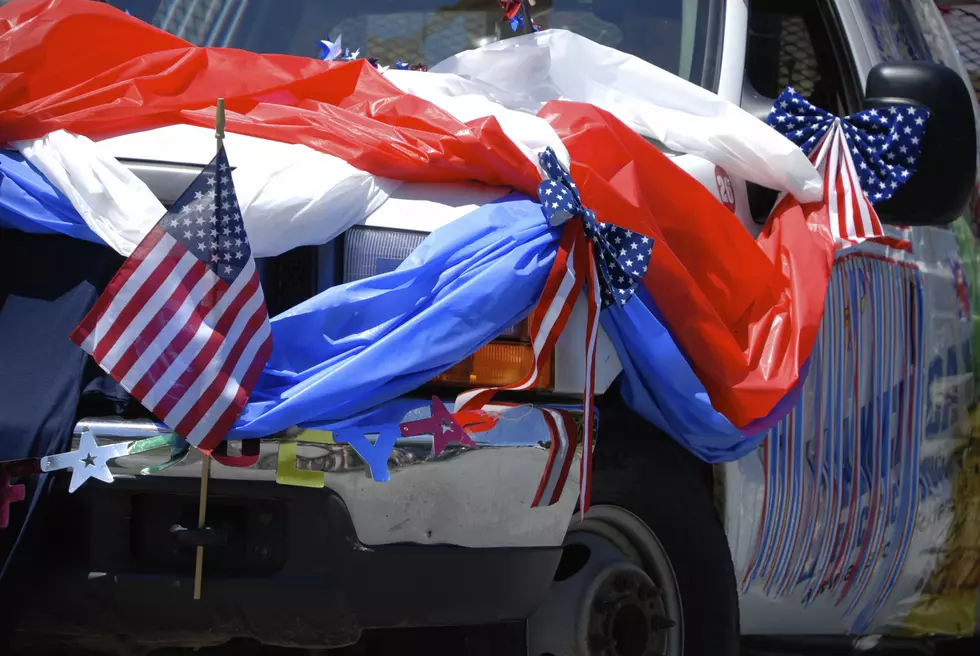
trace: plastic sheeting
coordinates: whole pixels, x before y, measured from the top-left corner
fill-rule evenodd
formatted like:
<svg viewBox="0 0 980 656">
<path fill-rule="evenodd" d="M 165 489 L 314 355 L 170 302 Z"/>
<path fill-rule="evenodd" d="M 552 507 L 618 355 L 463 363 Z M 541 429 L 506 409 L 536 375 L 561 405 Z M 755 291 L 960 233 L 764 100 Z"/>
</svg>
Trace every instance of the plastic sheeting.
<svg viewBox="0 0 980 656">
<path fill-rule="evenodd" d="M 503 327 L 514 324 L 528 314 L 540 295 L 557 250 L 558 230 L 549 226 L 536 202 L 510 195 L 432 233 L 395 271 L 327 290 L 272 319 L 273 352 L 230 439 L 266 436 L 293 425 L 313 427 L 352 416 L 415 389 L 496 337 Z"/>
<path fill-rule="evenodd" d="M 362 221 L 385 203 L 400 182 L 375 176 L 355 168 L 341 159 L 323 154 L 301 145 L 276 144 L 282 147 L 274 157 L 252 158 L 235 164 L 233 178 L 249 240 L 257 257 L 268 257 L 280 254 L 298 246 L 323 244 L 337 237 L 350 227 Z"/>
<path fill-rule="evenodd" d="M 11 80 L 0 91 L 0 119 L 13 139 L 39 138 L 60 128 L 99 138 L 179 123 L 210 128 L 214 123 L 214 97 L 225 97 L 229 132 L 306 145 L 375 175 L 404 181 L 443 182 L 476 181 L 535 194 L 541 173 L 493 116 L 463 122 L 426 100 L 401 92 L 366 62 L 337 63 L 216 48 L 197 48 L 104 5 L 78 0 L 53 0 L 46 2 L 22 2 L 0 8 L 0 74 Z M 538 111 L 565 143 L 585 205 L 624 228 L 654 237 L 657 244 L 647 275 L 647 287 L 668 328 L 707 391 L 713 406 L 739 428 L 766 417 L 796 384 L 821 318 L 798 307 L 821 307 L 827 280 L 809 271 L 790 280 L 784 274 L 803 270 L 793 264 L 799 251 L 805 264 L 826 247 L 820 233 L 796 229 L 781 236 L 782 252 L 770 253 L 758 246 L 737 219 L 704 188 L 624 123 L 593 105 L 553 99 Z M 112 42 L 111 50 L 91 49 L 91 43 Z M 782 234 L 778 219 L 770 234 Z M 709 104 L 722 103 L 708 94 Z"/>
<path fill-rule="evenodd" d="M 24 232 L 47 234 L 63 234 L 98 243 L 102 240 L 84 222 L 67 197 L 20 154 L 14 151 L 0 150 L 0 226 L 14 228 Z"/>
<path fill-rule="evenodd" d="M 365 218 L 382 204 L 399 182 L 377 177 L 355 168 L 339 158 L 320 153 L 302 145 L 292 145 L 245 137 L 238 150 L 242 158 L 235 161 L 233 176 L 248 234 L 257 257 L 274 256 L 298 246 L 326 243 Z M 94 235 L 122 255 L 128 256 L 166 210 L 149 188 L 132 172 L 113 157 L 106 145 L 60 130 L 39 139 L 14 143 L 24 157 L 62 193 Z M 179 137 L 213 145 L 213 131 L 183 125 Z M 44 184 L 35 178 L 31 183 L 35 188 Z M 64 214 L 69 214 L 64 206 L 56 206 Z"/>
<path fill-rule="evenodd" d="M 777 135 L 745 111 L 702 88 L 634 56 L 594 42 L 582 36 L 562 30 L 547 30 L 489 44 L 479 49 L 467 51 L 431 67 L 433 73 L 454 74 L 474 82 L 471 93 L 483 93 L 505 106 L 538 112 L 548 101 L 562 99 L 588 103 L 606 110 L 642 135 L 659 141 L 672 150 L 697 155 L 726 168 L 729 173 L 771 188 L 792 192 L 802 203 L 821 200 L 823 183 L 808 160 L 792 142 Z M 387 75 L 401 87 L 438 103 L 428 85 L 447 86 L 440 80 L 404 72 Z"/>
<path fill-rule="evenodd" d="M 216 97 L 224 97 L 228 131 L 290 143 L 299 143 L 340 158 L 359 169 L 384 177 L 408 181 L 443 182 L 478 180 L 496 186 L 511 186 L 532 194 L 541 178 L 536 165 L 508 138 L 494 118 L 461 123 L 441 109 L 417 97 L 402 94 L 365 61 L 339 63 L 218 48 L 199 48 L 107 5 L 86 0 L 27 0 L 0 8 L 0 74 L 6 82 L 0 90 L 0 119 L 7 140 L 35 139 L 60 129 L 97 140 L 167 125 L 188 124 L 213 129 Z"/>
<path fill-rule="evenodd" d="M 122 255 L 129 256 L 142 239 L 164 214 L 164 208 L 150 190 L 133 174 L 116 160 L 99 149 L 91 140 L 61 131 L 57 131 L 33 142 L 13 142 L 13 146 L 54 185 L 65 194 L 84 222 L 101 240 Z"/>
</svg>

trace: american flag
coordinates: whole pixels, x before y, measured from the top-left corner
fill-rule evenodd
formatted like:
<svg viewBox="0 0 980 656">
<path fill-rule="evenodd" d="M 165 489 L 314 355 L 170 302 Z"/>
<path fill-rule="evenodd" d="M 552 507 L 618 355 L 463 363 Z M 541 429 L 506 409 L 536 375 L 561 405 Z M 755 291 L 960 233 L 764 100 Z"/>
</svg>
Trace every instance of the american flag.
<svg viewBox="0 0 980 656">
<path fill-rule="evenodd" d="M 95 358 L 99 365 L 171 429 L 207 453 L 217 446 L 239 416 L 270 353 L 272 345 L 269 317 L 232 182 L 228 160 L 223 148 L 136 248 L 90 311 L 73 332 L 70 339 Z"/>
<path fill-rule="evenodd" d="M 825 197 L 827 201 L 832 233 L 840 245 L 881 237 L 884 231 L 873 205 L 891 198 L 901 185 L 916 172 L 929 113 L 927 108 L 908 105 L 898 105 L 861 111 L 845 118 L 839 118 L 811 103 L 790 87 L 778 97 L 766 122 L 801 147 L 825 178 Z"/>
</svg>

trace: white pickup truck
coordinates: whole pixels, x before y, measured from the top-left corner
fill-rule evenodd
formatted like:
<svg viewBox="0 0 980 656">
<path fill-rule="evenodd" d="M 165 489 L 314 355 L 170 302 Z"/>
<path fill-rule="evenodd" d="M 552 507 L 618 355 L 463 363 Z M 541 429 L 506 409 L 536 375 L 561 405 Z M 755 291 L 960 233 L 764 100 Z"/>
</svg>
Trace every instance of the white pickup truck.
<svg viewBox="0 0 980 656">
<path fill-rule="evenodd" d="M 201 465 L 196 451 L 153 477 L 135 474 L 167 459 L 150 453 L 117 461 L 113 485 L 89 484 L 71 496 L 58 487 L 48 507 L 44 545 L 75 544 L 68 557 L 45 546 L 45 567 L 32 576 L 44 593 L 23 602 L 19 633 L 112 650 L 122 645 L 209 645 L 244 636 L 275 645 L 333 648 L 355 643 L 366 628 L 526 622 L 529 656 L 730 655 L 753 640 L 793 649 L 816 636 L 848 643 L 858 637 L 968 636 L 980 631 L 980 455 L 976 376 L 980 258 L 967 205 L 976 179 L 976 128 L 961 134 L 960 145 L 938 152 L 956 118 L 976 109 L 954 46 L 935 6 L 924 0 L 538 0 L 527 3 L 531 15 L 542 27 L 568 30 L 650 61 L 765 119 L 776 96 L 789 84 L 816 105 L 842 116 L 890 99 L 928 106 L 933 115 L 919 172 L 902 195 L 878 208 L 883 222 L 903 232 L 908 247 L 865 244 L 838 252 L 823 325 L 799 404 L 769 434 L 757 452 L 735 462 L 708 466 L 625 406 L 616 383 L 622 367 L 608 338 L 600 338 L 596 383 L 600 415 L 591 510 L 579 519 L 576 464 L 564 484 L 541 478 L 554 451 L 539 415 L 524 413 L 480 436 L 482 448 L 433 461 L 426 440 L 400 439 L 390 460 L 391 482 L 373 485 L 364 463 L 348 445 L 327 443 L 314 431 L 294 430 L 288 442 L 263 439 L 252 467 L 213 465 L 207 530 L 172 530 L 195 525 Z M 380 58 L 432 64 L 511 34 L 496 0 L 113 0 L 111 4 L 193 43 L 315 57 L 317 40 L 343 32 L 344 44 Z M 329 287 L 393 269 L 437 225 L 405 222 L 397 194 L 362 225 L 324 246 L 298 248 L 260 263 L 271 314 Z M 213 153 L 176 126 L 118 137 L 102 142 L 166 204 L 174 202 Z M 741 180 L 702 158 L 670 153 L 674 161 L 727 205 L 754 236 L 759 234 L 776 194 Z M 510 399 L 537 406 L 580 403 L 585 313 L 578 307 L 557 349 L 546 387 Z M 83 415 L 75 426 L 76 439 L 86 430 L 105 443 L 170 432 L 151 419 Z M 518 331 L 450 371 L 418 396 L 419 408 L 433 389 L 451 399 L 453 383 L 468 383 L 520 341 Z M 189 595 L 195 547 L 206 544 L 206 590 L 200 602 Z M 231 160 L 254 145 L 249 138 L 229 133 L 226 144 Z"/>
</svg>

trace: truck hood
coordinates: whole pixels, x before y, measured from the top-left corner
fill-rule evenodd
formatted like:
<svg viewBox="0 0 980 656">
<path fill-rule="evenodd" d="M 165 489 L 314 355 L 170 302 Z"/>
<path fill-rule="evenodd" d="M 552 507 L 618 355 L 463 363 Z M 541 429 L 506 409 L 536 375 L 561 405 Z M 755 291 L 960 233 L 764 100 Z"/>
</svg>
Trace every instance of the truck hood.
<svg viewBox="0 0 980 656">
<path fill-rule="evenodd" d="M 211 130 L 191 125 L 174 125 L 115 137 L 99 142 L 101 149 L 135 173 L 162 202 L 169 203 L 176 199 L 200 168 L 214 157 L 214 143 Z M 369 212 L 364 221 L 368 225 L 429 232 L 509 192 L 509 190 L 472 183 L 402 183 L 384 180 L 388 199 Z M 663 149 L 671 160 L 697 180 L 720 201 L 730 206 L 750 230 L 756 229 L 748 217 L 747 204 L 736 202 L 743 184 L 732 180 L 725 170 L 700 157 L 681 154 Z M 269 163 L 294 161 L 297 149 L 305 147 L 228 132 L 223 141 L 232 166 L 257 162 Z"/>
</svg>

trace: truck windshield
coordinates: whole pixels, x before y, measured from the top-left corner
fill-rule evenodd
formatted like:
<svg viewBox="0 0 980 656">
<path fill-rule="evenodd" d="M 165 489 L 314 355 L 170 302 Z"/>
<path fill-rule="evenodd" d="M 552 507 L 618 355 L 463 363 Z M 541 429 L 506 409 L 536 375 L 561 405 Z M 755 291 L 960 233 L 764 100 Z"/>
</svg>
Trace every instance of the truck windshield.
<svg viewBox="0 0 980 656">
<path fill-rule="evenodd" d="M 196 45 L 231 47 L 266 53 L 280 53 L 313 57 L 319 56 L 319 40 L 342 38 L 342 45 L 390 66 L 401 60 L 409 65 L 431 66 L 460 52 L 516 35 L 509 23 L 502 21 L 503 13 L 498 0 L 113 0 L 109 3 Z M 721 0 L 527 0 L 533 20 L 545 29 L 558 28 L 575 32 L 597 42 L 634 55 L 702 86 L 713 88 L 720 37 Z"/>
</svg>

